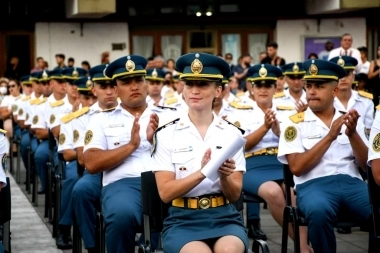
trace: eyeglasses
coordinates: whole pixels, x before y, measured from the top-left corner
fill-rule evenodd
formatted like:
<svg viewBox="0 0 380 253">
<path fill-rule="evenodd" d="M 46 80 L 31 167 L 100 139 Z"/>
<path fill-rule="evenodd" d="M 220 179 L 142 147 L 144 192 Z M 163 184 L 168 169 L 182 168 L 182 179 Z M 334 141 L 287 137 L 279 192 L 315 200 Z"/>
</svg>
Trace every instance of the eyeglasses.
<svg viewBox="0 0 380 253">
<path fill-rule="evenodd" d="M 10 88 L 15 88 L 17 86 L 15 85 L 9 85 Z"/>
</svg>

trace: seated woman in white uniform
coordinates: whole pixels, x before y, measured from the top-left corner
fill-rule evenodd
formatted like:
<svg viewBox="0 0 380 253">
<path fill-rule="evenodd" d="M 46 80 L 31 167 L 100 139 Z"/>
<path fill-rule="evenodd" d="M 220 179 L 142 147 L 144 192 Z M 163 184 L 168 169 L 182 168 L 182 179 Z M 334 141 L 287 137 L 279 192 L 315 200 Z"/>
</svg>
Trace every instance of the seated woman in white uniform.
<svg viewBox="0 0 380 253">
<path fill-rule="evenodd" d="M 217 252 L 243 253 L 248 251 L 248 238 L 240 214 L 230 202 L 236 202 L 241 195 L 243 174 L 245 170 L 245 162 L 243 148 L 223 163 L 218 170 L 219 178 L 215 181 L 208 179 L 201 170 L 212 158 L 218 148 L 222 148 L 225 143 L 224 136 L 229 136 L 233 134 L 242 135 L 239 129 L 223 120 L 219 119 L 212 111 L 212 103 L 215 97 L 221 96 L 221 81 L 230 71 L 229 65 L 222 59 L 212 55 L 199 53 L 191 53 L 177 59 L 176 70 L 182 73 L 180 78 L 185 81 L 185 87 L 183 93 L 184 99 L 189 107 L 188 113 L 183 113 L 178 120 L 157 129 L 155 137 L 156 143 L 152 148 L 155 164 L 154 168 L 158 190 L 162 200 L 167 203 L 172 203 L 162 231 L 164 251 L 174 253 L 178 252 L 185 253 L 202 252 L 206 253 Z"/>
</svg>

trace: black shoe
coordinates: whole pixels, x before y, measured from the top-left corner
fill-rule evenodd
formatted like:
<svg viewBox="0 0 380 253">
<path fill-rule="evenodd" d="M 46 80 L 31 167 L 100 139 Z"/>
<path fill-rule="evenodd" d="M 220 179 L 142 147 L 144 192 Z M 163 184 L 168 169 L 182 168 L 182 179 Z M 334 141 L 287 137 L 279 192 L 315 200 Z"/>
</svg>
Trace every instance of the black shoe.
<svg viewBox="0 0 380 253">
<path fill-rule="evenodd" d="M 97 252 L 96 248 L 89 248 L 87 249 L 88 253 L 96 253 Z"/>
<path fill-rule="evenodd" d="M 66 233 L 60 233 L 57 238 L 56 241 L 57 248 L 62 250 L 67 249 L 72 249 L 72 240 L 70 235 Z"/>
<path fill-rule="evenodd" d="M 351 227 L 338 227 L 337 229 L 337 233 L 342 234 L 349 234 L 353 231 L 351 231 Z"/>
<path fill-rule="evenodd" d="M 259 220 L 254 220 L 256 221 L 249 221 L 248 224 L 248 237 L 253 239 L 267 240 L 267 238 L 266 234 L 262 231 L 260 227 L 260 223 Z"/>
</svg>

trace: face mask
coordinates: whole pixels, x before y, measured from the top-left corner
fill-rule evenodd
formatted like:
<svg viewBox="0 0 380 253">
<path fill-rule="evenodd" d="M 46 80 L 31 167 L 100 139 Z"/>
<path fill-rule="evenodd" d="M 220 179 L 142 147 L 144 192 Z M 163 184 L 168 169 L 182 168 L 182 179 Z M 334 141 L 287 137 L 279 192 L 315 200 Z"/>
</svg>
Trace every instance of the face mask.
<svg viewBox="0 0 380 253">
<path fill-rule="evenodd" d="M 4 95 L 5 94 L 7 93 L 7 88 L 5 87 L 0 87 L 0 93 Z"/>
</svg>

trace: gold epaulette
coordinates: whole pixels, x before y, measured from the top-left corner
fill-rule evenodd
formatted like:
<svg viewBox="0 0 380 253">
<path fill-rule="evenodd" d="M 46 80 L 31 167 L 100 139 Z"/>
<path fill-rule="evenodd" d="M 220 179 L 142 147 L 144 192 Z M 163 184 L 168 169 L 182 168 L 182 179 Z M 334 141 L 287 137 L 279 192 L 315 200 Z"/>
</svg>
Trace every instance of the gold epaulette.
<svg viewBox="0 0 380 253">
<path fill-rule="evenodd" d="M 6 130 L 0 129 L 0 133 L 6 134 L 8 132 Z"/>
<path fill-rule="evenodd" d="M 236 95 L 236 97 L 240 97 L 245 95 L 245 92 L 238 92 Z"/>
<path fill-rule="evenodd" d="M 84 107 L 79 110 L 75 112 L 74 113 L 74 117 L 77 118 L 89 112 L 90 110 L 90 108 L 88 107 Z"/>
<path fill-rule="evenodd" d="M 366 92 L 362 91 L 358 91 L 358 93 L 360 96 L 368 98 L 372 100 L 373 98 L 373 94 Z"/>
<path fill-rule="evenodd" d="M 285 93 L 283 92 L 279 92 L 281 93 L 277 93 L 273 95 L 273 98 L 278 98 L 286 96 L 285 95 Z"/>
<path fill-rule="evenodd" d="M 295 123 L 299 123 L 304 121 L 304 118 L 305 112 L 300 112 L 298 113 L 293 115 L 289 117 L 292 122 Z"/>
<path fill-rule="evenodd" d="M 380 110 L 380 104 L 374 108 L 378 109 L 376 110 Z"/>
<path fill-rule="evenodd" d="M 34 105 L 38 103 L 40 100 L 41 99 L 37 98 L 29 101 L 30 105 Z"/>
<path fill-rule="evenodd" d="M 175 124 L 181 119 L 179 118 L 178 118 L 165 124 L 161 126 L 156 129 L 153 137 L 153 142 L 151 148 L 151 155 L 152 157 L 155 152 L 157 143 L 157 135 L 156 137 L 157 132 L 158 132 L 163 129 L 170 125 Z"/>
<path fill-rule="evenodd" d="M 69 113 L 64 116 L 61 118 L 61 122 L 65 124 L 69 122 L 75 118 L 75 113 L 77 112 L 71 112 L 73 113 Z"/>
<path fill-rule="evenodd" d="M 296 109 L 292 106 L 284 106 L 278 105 L 280 106 L 276 106 L 277 110 L 293 110 Z"/>
<path fill-rule="evenodd" d="M 172 98 L 168 98 L 165 100 L 165 104 L 166 104 L 170 105 L 178 102 L 178 99 L 174 97 L 170 97 Z"/>
<path fill-rule="evenodd" d="M 245 133 L 245 130 L 244 130 L 238 126 L 236 123 L 237 123 L 240 125 L 240 123 L 238 122 L 235 123 L 235 124 L 225 119 L 222 119 L 230 125 L 234 126 L 235 127 L 243 134 Z"/>
<path fill-rule="evenodd" d="M 174 92 L 170 92 L 165 94 L 165 98 L 169 99 L 167 98 L 173 98 L 174 96 Z"/>
<path fill-rule="evenodd" d="M 22 101 L 26 101 L 30 99 L 32 97 L 30 96 L 26 96 L 22 98 Z"/>
<path fill-rule="evenodd" d="M 42 99 L 38 99 L 40 100 L 36 102 L 35 105 L 39 105 L 47 101 L 47 98 L 46 97 Z"/>
<path fill-rule="evenodd" d="M 115 110 L 117 108 L 115 107 L 111 108 L 98 111 L 100 112 L 111 112 Z"/>
<path fill-rule="evenodd" d="M 253 109 L 253 107 L 252 106 L 247 104 L 248 105 L 237 103 L 239 102 L 232 101 L 234 102 L 230 102 L 229 105 L 234 108 L 237 109 Z"/>
<path fill-rule="evenodd" d="M 64 104 L 64 101 L 62 100 L 57 100 L 59 101 L 52 102 L 51 101 L 50 106 L 54 108 L 55 107 L 56 107 L 60 106 Z"/>
</svg>

